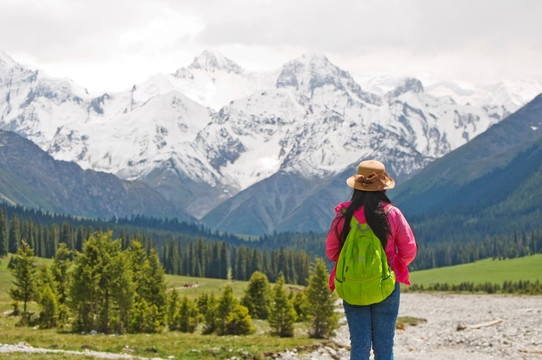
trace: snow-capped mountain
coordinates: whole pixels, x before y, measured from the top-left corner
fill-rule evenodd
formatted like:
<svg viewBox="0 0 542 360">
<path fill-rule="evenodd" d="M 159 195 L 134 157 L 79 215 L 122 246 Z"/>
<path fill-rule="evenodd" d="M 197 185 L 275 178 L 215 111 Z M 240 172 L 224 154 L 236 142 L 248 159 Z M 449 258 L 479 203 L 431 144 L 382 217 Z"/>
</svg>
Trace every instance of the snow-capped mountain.
<svg viewBox="0 0 542 360">
<path fill-rule="evenodd" d="M 127 91 L 92 97 L 86 91 L 67 80 L 52 79 L 38 70 L 27 69 L 6 56 L 0 57 L 0 129 L 12 130 L 32 140 L 56 159 L 74 161 L 83 168 L 113 173 L 124 179 L 142 180 L 199 219 L 222 203 L 278 174 L 292 174 L 296 179 L 322 184 L 364 158 L 380 158 L 399 180 L 468 141 L 522 105 L 506 99 L 506 84 L 482 94 L 468 93 L 471 99 L 480 96 L 481 102 L 468 102 L 451 92 L 445 93 L 436 86 L 428 93 L 420 81 L 412 78 L 400 79 L 382 93 L 367 91 L 347 72 L 334 65 L 321 55 L 303 56 L 289 62 L 276 71 L 264 74 L 251 73 L 217 53 L 206 51 L 196 58 L 192 64 L 171 74 L 159 74 Z M 259 231 L 267 232 L 293 213 L 282 207 Z M 296 207 L 305 201 L 301 193 L 291 205 Z M 229 217 L 234 211 L 221 211 L 222 217 Z"/>
<path fill-rule="evenodd" d="M 211 108 L 217 111 L 234 99 L 242 98 L 248 96 L 258 90 L 268 88 L 272 86 L 276 75 L 274 72 L 266 73 L 257 73 L 245 71 L 241 67 L 231 60 L 216 52 L 206 50 L 201 54 L 187 67 L 180 68 L 173 74 L 158 76 L 166 77 L 171 87 L 181 92 L 194 101 Z M 149 83 L 152 85 L 156 81 L 150 78 Z"/>
<path fill-rule="evenodd" d="M 463 82 L 440 81 L 431 83 L 423 87 L 426 94 L 439 98 L 448 97 L 458 104 L 482 108 L 485 107 L 492 109 L 502 118 L 503 113 L 510 114 L 534 98 L 542 89 L 542 81 L 534 79 L 512 81 L 500 81 L 495 83 L 479 85 Z M 406 80 L 404 77 L 376 76 L 369 74 L 353 74 L 354 78 L 365 90 L 382 96 L 396 88 L 398 84 Z"/>
</svg>

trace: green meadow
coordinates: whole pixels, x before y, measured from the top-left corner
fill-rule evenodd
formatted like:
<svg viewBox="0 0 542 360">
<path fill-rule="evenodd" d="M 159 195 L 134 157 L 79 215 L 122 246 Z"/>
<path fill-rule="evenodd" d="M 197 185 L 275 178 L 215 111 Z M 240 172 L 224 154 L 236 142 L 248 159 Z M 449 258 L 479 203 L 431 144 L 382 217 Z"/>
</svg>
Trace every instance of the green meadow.
<svg viewBox="0 0 542 360">
<path fill-rule="evenodd" d="M 505 281 L 523 281 L 527 280 L 531 281 L 542 280 L 542 253 L 530 256 L 511 259 L 498 260 L 488 259 L 481 260 L 471 263 L 459 265 L 412 272 L 410 275 L 410 280 L 411 284 L 423 285 L 425 287 L 432 284 L 437 283 L 459 284 L 463 282 L 470 282 L 477 284 L 488 282 L 501 285 Z"/>
<path fill-rule="evenodd" d="M 175 331 L 167 331 L 157 334 L 136 334 L 108 335 L 98 334 L 94 335 L 73 333 L 68 329 L 51 329 L 41 330 L 29 327 L 16 327 L 17 318 L 7 316 L 12 308 L 8 290 L 12 285 L 12 276 L 7 268 L 8 258 L 0 259 L 0 335 L 0 343 L 9 344 L 26 343 L 34 347 L 81 351 L 85 349 L 131 355 L 147 358 L 201 359 L 228 358 L 263 358 L 265 353 L 272 353 L 294 348 L 302 349 L 328 340 L 308 338 L 308 323 L 296 323 L 295 338 L 282 338 L 269 335 L 268 321 L 252 320 L 258 332 L 245 336 L 234 336 L 202 335 L 200 330 L 192 334 Z M 213 293 L 218 297 L 225 285 L 231 285 L 236 298 L 240 299 L 248 283 L 244 281 L 239 281 L 166 275 L 166 282 L 169 288 L 178 288 L 181 297 L 185 295 L 193 300 L 204 292 Z M 21 359 L 89 359 L 80 355 L 52 354 L 0 353 L 0 359 L 16 360 Z M 35 304 L 31 304 L 30 310 L 37 311 Z"/>
</svg>

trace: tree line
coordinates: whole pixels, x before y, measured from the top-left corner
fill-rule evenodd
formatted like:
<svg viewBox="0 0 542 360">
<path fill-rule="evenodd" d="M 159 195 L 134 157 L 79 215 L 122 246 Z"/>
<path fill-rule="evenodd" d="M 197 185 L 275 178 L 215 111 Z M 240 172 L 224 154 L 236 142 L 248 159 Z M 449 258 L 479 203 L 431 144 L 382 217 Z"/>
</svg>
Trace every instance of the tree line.
<svg viewBox="0 0 542 360">
<path fill-rule="evenodd" d="M 306 285 L 312 257 L 302 250 L 296 251 L 282 247 L 270 250 L 242 245 L 236 246 L 223 241 L 218 241 L 163 231 L 139 232 L 140 228 L 131 228 L 137 232 L 132 233 L 113 224 L 122 249 L 128 249 L 134 241 L 139 242 L 144 250 L 148 253 L 155 249 L 164 267 L 166 273 L 199 277 L 224 278 L 230 277 L 235 280 L 248 280 L 253 272 L 258 271 L 265 273 L 272 282 L 276 281 L 281 270 L 287 283 Z M 54 222 L 49 225 L 38 223 L 31 218 L 22 220 L 14 213 L 9 219 L 5 209 L 0 209 L 0 256 L 15 253 L 23 238 L 38 257 L 54 258 L 60 244 L 64 244 L 71 253 L 72 259 L 75 252 L 83 251 L 83 241 L 97 231 L 113 231 L 107 226 L 92 227 L 92 222 L 87 221 L 86 226 L 70 224 L 63 216 L 61 225 Z"/>
<path fill-rule="evenodd" d="M 46 328 L 70 326 L 77 332 L 124 333 L 152 333 L 167 330 L 174 331 L 193 332 L 200 328 L 204 334 L 233 335 L 249 334 L 255 331 L 251 318 L 268 320 L 273 335 L 288 337 L 294 335 L 294 323 L 299 320 L 309 320 L 308 332 L 311 337 L 330 337 L 339 322 L 333 308 L 335 300 L 327 285 L 328 273 L 324 262 L 319 259 L 312 263 L 307 288 L 295 292 L 286 290 L 284 274 L 280 273 L 274 286 L 270 285 L 266 275 L 258 271 L 252 274 L 242 300 L 234 298 L 231 286 L 227 285 L 218 297 L 204 293 L 194 301 L 180 295 L 177 289 L 167 289 L 164 272 L 155 249 L 147 253 L 137 240 L 124 250 L 121 239 L 112 239 L 111 232 L 97 232 L 84 241 L 82 252 L 77 252 L 74 256 L 65 243 L 61 243 L 51 265 L 37 264 L 33 250 L 23 239 L 9 265 L 14 278 L 13 285 L 9 292 L 13 300 L 13 314 L 20 316 L 19 325 Z M 28 311 L 29 302 L 37 302 L 40 310 L 38 315 Z"/>
<path fill-rule="evenodd" d="M 411 285 L 406 291 L 441 291 L 464 292 L 479 293 L 481 292 L 491 294 L 499 293 L 506 294 L 538 295 L 542 294 L 542 284 L 540 280 L 532 281 L 527 280 L 521 281 L 505 281 L 501 284 L 487 282 L 474 284 L 473 282 L 462 282 L 458 284 L 438 283 L 431 284 L 427 286 L 415 284 Z"/>
<path fill-rule="evenodd" d="M 23 237 L 38 256 L 52 258 L 59 243 L 67 243 L 69 249 L 81 251 L 82 241 L 96 230 L 106 231 L 111 230 L 114 236 L 122 239 L 122 247 L 126 248 L 134 240 L 139 241 L 147 252 L 155 247 L 167 273 L 172 274 L 226 278 L 228 270 L 233 279 L 247 280 L 254 271 L 264 272 L 271 281 L 275 281 L 281 268 L 288 283 L 305 284 L 310 261 L 316 257 L 326 258 L 325 253 L 326 234 L 308 233 L 276 233 L 244 241 L 231 235 L 221 238 L 220 234 L 207 231 L 194 225 L 190 226 L 181 222 L 170 220 L 147 219 L 143 217 L 135 217 L 131 220 L 118 218 L 114 223 L 87 219 L 78 219 L 67 216 L 58 216 L 38 211 L 4 205 L 0 210 L 0 257 L 15 250 Z M 415 217 L 411 224 L 418 243 L 417 259 L 409 266 L 412 271 L 467 263 L 486 258 L 504 259 L 542 253 L 542 230 L 534 228 L 528 231 L 519 231 L 511 228 L 509 234 L 494 235 L 479 239 L 479 235 L 466 235 L 463 230 L 459 231 L 463 217 L 449 214 L 446 222 L 440 217 L 434 221 L 426 217 Z M 189 233 L 206 234 L 210 237 L 135 227 L 135 223 L 158 227 L 162 224 L 172 229 L 189 229 Z M 333 265 L 327 261 L 328 269 Z"/>
<path fill-rule="evenodd" d="M 310 266 L 311 258 L 305 251 L 286 250 L 283 246 L 277 250 L 262 250 L 258 248 L 241 245 L 239 247 L 226 244 L 226 242 L 206 242 L 200 239 L 195 242 L 191 241 L 184 247 L 178 242 L 165 240 L 163 246 L 161 257 L 166 273 L 199 277 L 221 278 L 225 279 L 229 277 L 235 280 L 248 280 L 255 271 L 263 272 L 272 283 L 277 280 L 280 273 L 284 275 L 286 283 L 306 285 Z"/>
<path fill-rule="evenodd" d="M 438 241 L 431 243 L 427 243 L 423 242 L 418 244 L 418 250 L 415 261 L 409 266 L 413 270 L 418 270 L 469 263 L 479 260 L 488 258 L 499 259 L 508 259 L 542 253 L 542 230 L 537 229 L 533 229 L 529 232 L 524 232 L 515 231 L 511 234 L 488 236 L 482 241 L 472 240 L 464 240 L 460 242 Z"/>
</svg>

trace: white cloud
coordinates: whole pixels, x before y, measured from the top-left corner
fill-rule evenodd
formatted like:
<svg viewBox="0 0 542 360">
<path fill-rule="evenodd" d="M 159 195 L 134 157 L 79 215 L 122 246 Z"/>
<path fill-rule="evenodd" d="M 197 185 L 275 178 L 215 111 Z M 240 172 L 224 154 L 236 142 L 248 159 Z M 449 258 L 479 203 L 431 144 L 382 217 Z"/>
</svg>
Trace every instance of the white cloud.
<svg viewBox="0 0 542 360">
<path fill-rule="evenodd" d="M 155 73 L 172 71 L 191 62 L 192 58 L 206 48 L 216 49 L 246 68 L 257 70 L 276 68 L 286 61 L 305 53 L 323 53 L 340 66 L 352 72 L 374 72 L 452 80 L 497 81 L 501 78 L 542 77 L 542 48 L 539 37 L 542 32 L 542 22 L 537 18 L 542 12 L 542 2 L 537 0 L 468 0 L 339 0 L 332 2 L 325 0 L 86 0 L 3 0 L 0 4 L 0 51 L 8 52 L 16 59 L 42 68 L 56 76 L 69 77 L 92 90 L 120 90 Z"/>
</svg>

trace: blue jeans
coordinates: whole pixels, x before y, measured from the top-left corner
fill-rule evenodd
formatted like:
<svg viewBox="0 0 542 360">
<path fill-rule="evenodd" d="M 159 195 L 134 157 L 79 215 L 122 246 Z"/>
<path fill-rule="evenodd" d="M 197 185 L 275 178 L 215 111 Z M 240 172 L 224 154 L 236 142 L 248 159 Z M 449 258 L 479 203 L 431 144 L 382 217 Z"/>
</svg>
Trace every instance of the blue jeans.
<svg viewBox="0 0 542 360">
<path fill-rule="evenodd" d="M 343 304 L 350 332 L 351 348 L 350 360 L 368 360 L 370 356 L 370 351 L 372 346 L 376 360 L 393 360 L 393 347 L 395 330 L 395 326 L 398 314 L 400 298 L 400 290 L 399 283 L 396 283 L 395 288 L 391 295 L 381 302 L 374 304 L 365 306 L 351 305 L 344 301 Z"/>
</svg>

